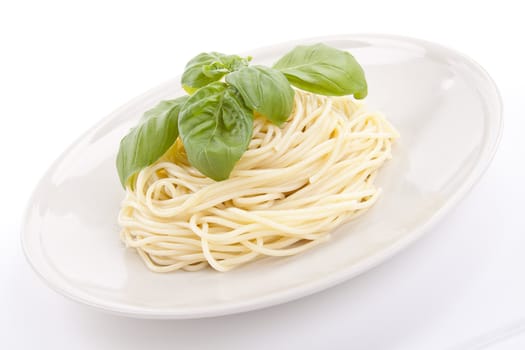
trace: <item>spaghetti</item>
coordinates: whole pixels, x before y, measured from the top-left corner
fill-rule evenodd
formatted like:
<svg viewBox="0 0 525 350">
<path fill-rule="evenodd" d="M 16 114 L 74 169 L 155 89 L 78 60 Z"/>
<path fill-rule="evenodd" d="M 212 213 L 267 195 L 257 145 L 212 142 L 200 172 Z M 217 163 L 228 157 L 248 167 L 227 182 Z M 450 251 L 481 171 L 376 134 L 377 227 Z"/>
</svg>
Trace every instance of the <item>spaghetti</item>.
<svg viewBox="0 0 525 350">
<path fill-rule="evenodd" d="M 399 135 L 381 114 L 368 111 L 364 105 L 346 97 L 327 97 L 296 90 L 294 112 L 281 128 L 260 117 L 255 117 L 253 136 L 248 149 L 236 165 L 228 180 L 217 182 L 204 176 L 189 164 L 180 140 L 157 162 L 139 172 L 133 187 L 128 185 L 120 213 L 121 238 L 128 247 L 135 248 L 149 269 L 158 272 L 167 272 L 180 269 L 194 271 L 209 266 L 220 271 L 226 271 L 264 256 L 287 256 L 297 254 L 327 240 L 331 231 L 340 224 L 356 217 L 374 204 L 381 192 L 373 184 L 378 170 L 391 155 L 391 144 Z"/>
</svg>

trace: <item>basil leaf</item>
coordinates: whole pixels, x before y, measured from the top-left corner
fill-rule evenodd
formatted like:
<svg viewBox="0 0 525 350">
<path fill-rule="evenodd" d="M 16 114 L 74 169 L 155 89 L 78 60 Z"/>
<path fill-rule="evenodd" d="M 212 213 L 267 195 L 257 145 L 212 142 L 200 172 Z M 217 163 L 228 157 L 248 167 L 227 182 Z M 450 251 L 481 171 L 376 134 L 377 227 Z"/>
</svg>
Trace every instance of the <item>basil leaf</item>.
<svg viewBox="0 0 525 350">
<path fill-rule="evenodd" d="M 298 46 L 275 63 L 273 68 L 280 70 L 288 79 L 293 85 L 304 90 L 319 94 L 333 96 L 340 96 L 354 94 L 354 97 L 360 99 L 366 97 L 367 93 L 367 85 L 363 69 L 350 53 L 330 47 L 320 43 L 309 46 Z"/>
<path fill-rule="evenodd" d="M 226 82 L 234 86 L 240 93 L 245 103 L 248 107 L 265 116 L 275 124 L 280 125 L 287 120 L 292 112 L 295 92 L 286 78 L 282 73 L 274 69 L 262 66 L 250 66 L 229 74 L 226 77 Z"/>
<path fill-rule="evenodd" d="M 187 63 L 186 67 L 181 79 L 182 86 L 188 93 L 192 94 L 199 88 L 207 85 L 212 82 L 220 80 L 225 74 L 239 69 L 248 66 L 248 63 L 251 59 L 251 57 L 243 58 L 236 55 L 227 55 L 216 52 L 211 52 L 209 53 L 202 53 L 196 56 Z"/>
<path fill-rule="evenodd" d="M 178 129 L 178 116 L 181 108 L 188 98 L 188 96 L 184 96 L 173 100 L 163 101 L 149 111 L 145 112 L 139 124 L 134 128 L 121 140 L 119 150 L 117 155 L 116 164 L 120 180 L 123 187 L 131 180 L 136 173 L 145 167 L 151 165 L 161 157 L 176 140 L 179 134 Z"/>
<path fill-rule="evenodd" d="M 252 136 L 253 126 L 252 112 L 246 107 L 241 97 L 235 89 L 222 82 L 214 82 L 196 91 L 188 100 L 181 111 L 179 117 L 179 131 L 190 163 L 203 174 L 217 181 L 227 179 L 233 168 L 247 148 Z"/>
</svg>

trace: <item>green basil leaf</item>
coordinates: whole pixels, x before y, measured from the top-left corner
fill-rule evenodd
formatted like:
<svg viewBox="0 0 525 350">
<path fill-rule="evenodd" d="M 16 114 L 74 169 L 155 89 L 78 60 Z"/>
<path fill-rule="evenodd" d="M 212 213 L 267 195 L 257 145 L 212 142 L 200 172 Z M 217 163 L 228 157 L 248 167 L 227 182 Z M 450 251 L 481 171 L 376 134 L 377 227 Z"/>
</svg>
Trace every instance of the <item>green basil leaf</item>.
<svg viewBox="0 0 525 350">
<path fill-rule="evenodd" d="M 188 100 L 181 111 L 179 117 L 179 131 L 190 163 L 203 174 L 217 181 L 227 179 L 235 165 L 247 148 L 252 136 L 253 126 L 252 111 L 247 108 L 238 92 L 232 87 L 222 82 L 214 82 L 196 91 Z"/>
<path fill-rule="evenodd" d="M 251 57 L 244 58 L 236 55 L 227 55 L 216 52 L 211 52 L 209 53 L 202 53 L 196 56 L 187 63 L 186 67 L 181 79 L 182 86 L 190 94 L 194 93 L 197 89 L 219 80 L 226 74 L 244 67 L 248 66 L 248 63 L 251 59 Z"/>
<path fill-rule="evenodd" d="M 311 46 L 298 46 L 275 63 L 273 68 L 280 70 L 288 79 L 293 85 L 304 90 L 319 94 L 333 96 L 340 96 L 353 94 L 355 98 L 361 99 L 367 96 L 367 85 L 363 69 L 350 53 L 319 43 Z"/>
<path fill-rule="evenodd" d="M 126 185 L 138 171 L 152 164 L 160 158 L 176 140 L 179 134 L 178 129 L 178 116 L 181 108 L 188 98 L 188 96 L 184 96 L 173 100 L 163 101 L 153 108 L 145 112 L 139 124 L 134 128 L 121 140 L 119 150 L 117 155 L 116 164 L 121 184 L 125 187 Z"/>
<path fill-rule="evenodd" d="M 248 107 L 265 116 L 275 124 L 280 125 L 287 120 L 292 112 L 295 92 L 286 78 L 280 71 L 270 68 L 262 66 L 250 66 L 229 74 L 226 77 L 226 82 L 234 86 L 240 93 L 245 103 Z"/>
</svg>

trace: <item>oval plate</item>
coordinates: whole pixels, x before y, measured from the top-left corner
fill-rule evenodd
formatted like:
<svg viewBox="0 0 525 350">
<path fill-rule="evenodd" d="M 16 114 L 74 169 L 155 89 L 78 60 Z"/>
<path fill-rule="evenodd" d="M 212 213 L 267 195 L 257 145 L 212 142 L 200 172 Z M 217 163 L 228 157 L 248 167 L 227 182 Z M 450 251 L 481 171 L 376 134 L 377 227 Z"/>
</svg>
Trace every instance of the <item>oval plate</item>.
<svg viewBox="0 0 525 350">
<path fill-rule="evenodd" d="M 115 158 L 120 140 L 146 110 L 162 99 L 172 98 L 183 94 L 178 77 L 133 100 L 110 115 L 75 142 L 52 166 L 36 188 L 27 211 L 22 232 L 22 244 L 28 260 L 34 269 L 53 289 L 75 300 L 104 310 L 137 317 L 160 318 L 193 318 L 228 314 L 270 306 L 301 297 L 343 282 L 382 262 L 417 239 L 457 203 L 481 176 L 495 153 L 502 128 L 501 102 L 496 86 L 486 72 L 469 58 L 439 45 L 415 39 L 378 35 L 356 35 L 314 38 L 285 43 L 249 52 L 256 63 L 269 65 L 295 45 L 321 42 L 351 52 L 364 67 L 369 85 L 368 104 L 374 109 L 383 111 L 400 132 L 401 138 L 393 150 L 393 157 L 380 172 L 377 182 L 384 191 L 379 201 L 369 212 L 358 219 L 337 229 L 329 242 L 301 255 L 284 258 L 267 258 L 227 273 L 220 273 L 210 270 L 161 274 L 149 272 L 134 251 L 125 249 L 119 238 L 117 216 L 124 193 L 119 183 L 115 165 Z"/>
</svg>

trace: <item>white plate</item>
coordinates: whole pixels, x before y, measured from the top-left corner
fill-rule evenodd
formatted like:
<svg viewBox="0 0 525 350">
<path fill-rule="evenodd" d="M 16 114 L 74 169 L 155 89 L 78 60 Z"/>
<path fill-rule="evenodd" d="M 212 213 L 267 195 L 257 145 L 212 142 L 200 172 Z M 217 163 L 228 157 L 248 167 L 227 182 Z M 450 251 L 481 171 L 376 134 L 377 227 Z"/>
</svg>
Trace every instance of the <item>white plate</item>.
<svg viewBox="0 0 525 350">
<path fill-rule="evenodd" d="M 270 64 L 296 44 L 322 42 L 352 52 L 364 67 L 369 85 L 368 103 L 374 108 L 383 111 L 403 136 L 393 150 L 393 158 L 381 171 L 378 183 L 384 189 L 381 199 L 367 214 L 335 231 L 331 241 L 299 256 L 266 259 L 223 274 L 209 270 L 190 273 L 157 274 L 147 270 L 135 252 L 125 249 L 119 238 L 116 218 L 124 193 L 119 183 L 114 163 L 119 141 L 145 110 L 161 100 L 182 94 L 178 77 L 133 100 L 110 115 L 75 142 L 52 166 L 36 188 L 28 208 L 22 233 L 22 242 L 27 258 L 34 269 L 53 289 L 75 300 L 101 309 L 131 316 L 157 318 L 193 318 L 233 313 L 274 305 L 316 292 L 349 279 L 392 256 L 424 233 L 458 202 L 479 178 L 488 165 L 496 150 L 502 126 L 501 101 L 493 81 L 479 65 L 459 53 L 435 44 L 414 39 L 377 35 L 358 35 L 315 38 L 281 44 L 249 52 L 257 63 Z"/>
</svg>

